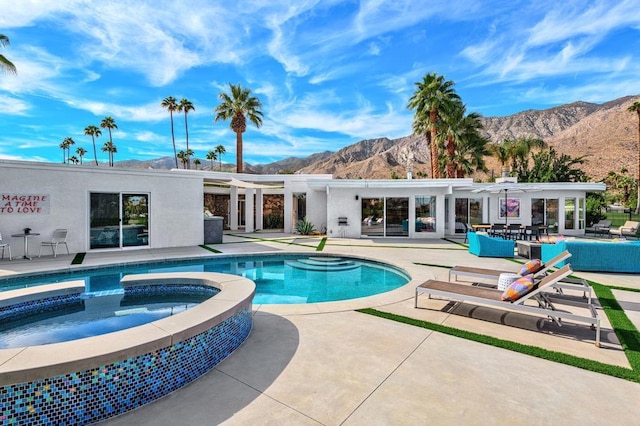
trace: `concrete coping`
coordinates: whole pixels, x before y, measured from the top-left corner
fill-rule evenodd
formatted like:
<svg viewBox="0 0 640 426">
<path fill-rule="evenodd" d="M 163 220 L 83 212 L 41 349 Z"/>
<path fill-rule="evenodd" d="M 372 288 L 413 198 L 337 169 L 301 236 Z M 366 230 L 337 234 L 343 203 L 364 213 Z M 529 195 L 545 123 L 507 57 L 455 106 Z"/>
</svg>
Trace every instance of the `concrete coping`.
<svg viewBox="0 0 640 426">
<path fill-rule="evenodd" d="M 23 303 L 49 298 L 83 293 L 85 290 L 85 282 L 81 280 L 50 284 L 0 292 L 0 308 L 3 308 Z"/>
<path fill-rule="evenodd" d="M 0 350 L 0 386 L 37 380 L 99 367 L 158 350 L 195 336 L 215 326 L 251 305 L 255 290 L 255 283 L 248 279 L 230 274 L 200 272 L 178 272 L 132 275 L 125 276 L 121 281 L 123 286 L 157 285 L 183 283 L 206 285 L 220 289 L 220 293 L 188 310 L 150 323 L 116 332 L 66 342 Z M 40 289 L 40 300 L 49 296 L 44 289 L 49 286 L 40 286 L 18 291 L 26 291 L 30 294 L 36 294 L 33 289 Z"/>
</svg>

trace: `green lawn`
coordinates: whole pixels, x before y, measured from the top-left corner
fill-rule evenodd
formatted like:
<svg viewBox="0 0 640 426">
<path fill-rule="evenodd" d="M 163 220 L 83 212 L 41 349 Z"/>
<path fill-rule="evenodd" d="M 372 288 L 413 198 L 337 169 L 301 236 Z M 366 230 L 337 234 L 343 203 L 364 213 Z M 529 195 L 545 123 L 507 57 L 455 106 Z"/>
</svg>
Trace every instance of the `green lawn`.
<svg viewBox="0 0 640 426">
<path fill-rule="evenodd" d="M 607 220 L 612 220 L 612 227 L 618 227 L 623 225 L 627 220 L 640 221 L 640 214 L 631 213 L 631 218 L 629 213 L 617 212 L 607 212 L 606 215 Z"/>
</svg>

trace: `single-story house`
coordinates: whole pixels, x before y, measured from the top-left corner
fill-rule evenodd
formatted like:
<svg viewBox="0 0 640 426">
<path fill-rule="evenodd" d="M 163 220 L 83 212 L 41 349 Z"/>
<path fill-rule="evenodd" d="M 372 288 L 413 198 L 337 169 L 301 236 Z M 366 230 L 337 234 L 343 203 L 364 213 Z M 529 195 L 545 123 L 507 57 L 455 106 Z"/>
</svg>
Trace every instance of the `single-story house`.
<svg viewBox="0 0 640 426">
<path fill-rule="evenodd" d="M 542 183 L 528 186 L 525 192 L 513 190 L 507 194 L 491 190 L 490 184 L 473 183 L 472 179 L 410 179 L 376 180 L 333 179 L 331 175 L 306 175 L 298 174 L 254 175 L 192 170 L 148 170 L 0 160 L 0 233 L 13 249 L 14 255 L 22 255 L 24 240 L 32 245 L 31 253 L 58 228 L 69 229 L 68 243 L 72 251 L 119 250 L 197 245 L 204 242 L 204 213 L 222 216 L 225 229 L 247 233 L 263 229 L 276 229 L 294 233 L 297 221 L 306 218 L 319 231 L 330 237 L 378 237 L 441 238 L 465 230 L 464 224 L 503 222 L 546 225 L 556 232 L 568 235 L 582 235 L 585 231 L 585 196 L 587 192 L 606 190 L 603 183 Z M 26 228 L 32 229 L 29 238 L 17 236 Z"/>
</svg>

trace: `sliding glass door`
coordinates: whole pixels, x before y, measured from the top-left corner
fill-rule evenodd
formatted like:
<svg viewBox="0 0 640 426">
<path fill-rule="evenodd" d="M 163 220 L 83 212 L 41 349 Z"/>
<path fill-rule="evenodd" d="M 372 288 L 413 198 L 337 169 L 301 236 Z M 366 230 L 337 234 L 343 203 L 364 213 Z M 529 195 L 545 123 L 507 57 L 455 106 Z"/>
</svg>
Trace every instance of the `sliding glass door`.
<svg viewBox="0 0 640 426">
<path fill-rule="evenodd" d="M 148 194 L 100 193 L 90 193 L 90 249 L 115 248 L 138 246 L 147 246 L 149 241 L 148 226 Z"/>
<path fill-rule="evenodd" d="M 361 231 L 361 236 L 408 236 L 408 219 L 409 207 L 408 198 L 402 198 L 388 197 L 386 198 L 362 198 L 361 211 L 362 218 Z"/>
</svg>

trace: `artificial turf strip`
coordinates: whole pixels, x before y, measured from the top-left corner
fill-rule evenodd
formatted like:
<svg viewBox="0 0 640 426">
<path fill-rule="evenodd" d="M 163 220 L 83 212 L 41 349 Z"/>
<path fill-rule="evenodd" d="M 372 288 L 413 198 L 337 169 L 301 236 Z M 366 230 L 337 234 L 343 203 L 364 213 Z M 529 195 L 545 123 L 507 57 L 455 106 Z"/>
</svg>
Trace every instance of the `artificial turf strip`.
<svg viewBox="0 0 640 426">
<path fill-rule="evenodd" d="M 320 242 L 316 248 L 316 251 L 323 251 L 323 250 L 325 246 L 327 241 L 327 237 L 323 237 Z"/>
<path fill-rule="evenodd" d="M 247 242 L 252 242 L 257 241 L 266 242 L 270 242 L 282 244 L 293 245 L 304 247 L 314 247 L 314 246 L 307 244 L 298 243 L 294 242 L 295 240 L 290 241 L 289 238 L 282 239 L 259 238 L 244 236 L 243 235 L 229 234 L 241 238 L 245 238 L 252 241 L 244 241 Z"/>
<path fill-rule="evenodd" d="M 640 374 L 637 370 L 633 370 L 553 351 L 537 347 L 504 340 L 442 325 L 384 312 L 369 308 L 356 310 L 359 312 L 431 330 L 464 339 L 473 341 L 539 358 L 572 366 L 586 370 L 608 375 L 634 382 L 640 383 Z"/>
<path fill-rule="evenodd" d="M 206 245 L 199 245 L 199 247 L 203 248 L 209 251 L 216 253 L 222 253 L 222 252 L 218 250 L 213 248 Z"/>
<path fill-rule="evenodd" d="M 71 264 L 82 264 L 86 255 L 86 253 L 77 253 L 74 258 L 71 262 Z"/>
<path fill-rule="evenodd" d="M 597 296 L 601 306 L 608 318 L 624 350 L 630 365 L 640 375 L 640 334 L 635 326 L 629 319 L 624 311 L 615 298 L 609 287 L 595 282 L 589 281 Z"/>
</svg>

